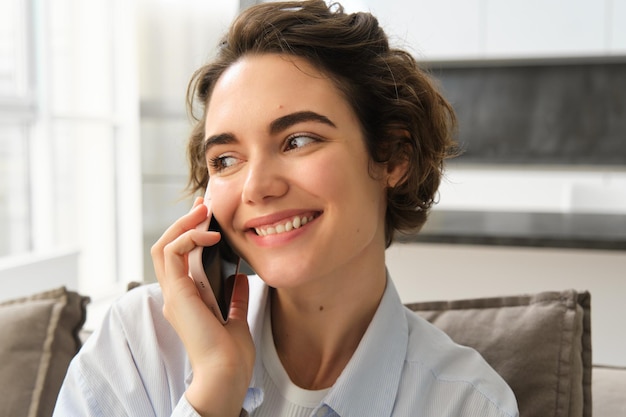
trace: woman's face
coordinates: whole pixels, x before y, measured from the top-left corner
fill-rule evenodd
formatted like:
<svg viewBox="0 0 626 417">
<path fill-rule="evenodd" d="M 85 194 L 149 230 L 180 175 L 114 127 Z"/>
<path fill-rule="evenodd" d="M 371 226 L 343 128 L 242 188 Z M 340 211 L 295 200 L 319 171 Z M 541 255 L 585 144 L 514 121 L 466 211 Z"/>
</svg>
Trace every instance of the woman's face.
<svg viewBox="0 0 626 417">
<path fill-rule="evenodd" d="M 360 124 L 355 114 L 334 84 L 306 60 L 277 54 L 245 56 L 227 69 L 217 82 L 208 103 L 205 128 L 206 156 L 209 169 L 213 213 L 234 248 L 271 287 L 293 287 L 314 280 L 318 277 L 348 276 L 364 273 L 371 269 L 373 262 L 384 262 L 384 226 L 386 173 L 379 166 L 371 169 Z"/>
</svg>

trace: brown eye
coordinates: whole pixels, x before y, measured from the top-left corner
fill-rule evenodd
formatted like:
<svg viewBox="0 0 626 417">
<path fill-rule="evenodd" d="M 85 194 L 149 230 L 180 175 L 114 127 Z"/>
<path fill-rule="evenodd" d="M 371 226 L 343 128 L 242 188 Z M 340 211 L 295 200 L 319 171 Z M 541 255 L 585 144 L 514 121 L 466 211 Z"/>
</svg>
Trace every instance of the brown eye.
<svg viewBox="0 0 626 417">
<path fill-rule="evenodd" d="M 285 151 L 288 151 L 296 149 L 301 148 L 311 143 L 319 141 L 317 138 L 310 135 L 306 135 L 298 134 L 299 135 L 294 135 L 288 138 L 285 144 Z"/>
<path fill-rule="evenodd" d="M 219 172 L 233 166 L 237 163 L 237 158 L 227 155 L 223 155 L 213 158 L 209 158 L 209 165 L 214 171 Z"/>
</svg>

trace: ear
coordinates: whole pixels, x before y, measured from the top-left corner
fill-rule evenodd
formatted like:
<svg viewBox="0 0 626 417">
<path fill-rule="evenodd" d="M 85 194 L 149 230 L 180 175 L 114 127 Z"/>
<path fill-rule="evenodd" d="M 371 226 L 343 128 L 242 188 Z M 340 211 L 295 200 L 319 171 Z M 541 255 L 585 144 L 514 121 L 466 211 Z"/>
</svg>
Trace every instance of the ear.
<svg viewBox="0 0 626 417">
<path fill-rule="evenodd" d="M 386 179 L 387 187 L 392 188 L 396 187 L 405 177 L 408 171 L 410 155 L 412 154 L 410 150 L 410 134 L 408 130 L 400 128 L 392 129 L 390 134 L 394 139 L 393 151 L 386 166 Z"/>
<path fill-rule="evenodd" d="M 403 157 L 395 158 L 387 164 L 387 170 L 386 177 L 387 187 L 392 188 L 396 187 L 400 181 L 404 179 L 407 172 L 409 163 L 405 155 L 401 156 Z"/>
</svg>

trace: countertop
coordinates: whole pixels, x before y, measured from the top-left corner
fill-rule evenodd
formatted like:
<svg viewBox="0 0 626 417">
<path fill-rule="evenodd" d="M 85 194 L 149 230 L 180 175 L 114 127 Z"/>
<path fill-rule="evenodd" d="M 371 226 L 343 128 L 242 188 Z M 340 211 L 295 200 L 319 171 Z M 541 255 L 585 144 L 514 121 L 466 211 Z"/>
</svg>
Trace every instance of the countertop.
<svg viewBox="0 0 626 417">
<path fill-rule="evenodd" d="M 433 210 L 426 224 L 419 233 L 408 235 L 398 235 L 396 241 L 405 243 L 412 242 L 446 243 L 535 247 L 570 248 L 612 250 L 626 250 L 626 215 L 618 214 L 551 213 L 508 212 Z"/>
</svg>

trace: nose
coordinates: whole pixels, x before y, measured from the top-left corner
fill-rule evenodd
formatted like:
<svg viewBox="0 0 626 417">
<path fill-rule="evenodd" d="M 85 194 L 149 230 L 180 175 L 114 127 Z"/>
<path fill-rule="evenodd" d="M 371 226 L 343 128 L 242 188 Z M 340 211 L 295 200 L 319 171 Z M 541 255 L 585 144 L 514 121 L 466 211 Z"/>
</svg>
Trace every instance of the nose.
<svg viewBox="0 0 626 417">
<path fill-rule="evenodd" d="M 242 202 L 246 204 L 262 204 L 274 198 L 280 197 L 286 194 L 289 188 L 289 184 L 287 179 L 285 170 L 281 166 L 279 162 L 273 159 L 261 159 L 253 161 L 248 160 L 247 173 L 242 192 Z"/>
</svg>

